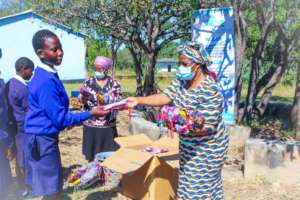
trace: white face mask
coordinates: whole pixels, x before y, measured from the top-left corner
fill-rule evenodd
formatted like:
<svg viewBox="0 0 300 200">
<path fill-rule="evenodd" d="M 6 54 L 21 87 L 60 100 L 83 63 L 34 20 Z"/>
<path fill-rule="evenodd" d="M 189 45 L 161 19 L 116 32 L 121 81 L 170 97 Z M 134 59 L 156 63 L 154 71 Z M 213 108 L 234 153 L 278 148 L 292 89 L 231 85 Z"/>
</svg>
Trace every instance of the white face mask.
<svg viewBox="0 0 300 200">
<path fill-rule="evenodd" d="M 103 71 L 101 72 L 96 71 L 95 74 L 95 78 L 96 76 L 97 80 L 103 80 L 105 77 L 105 73 Z"/>
<path fill-rule="evenodd" d="M 178 67 L 176 75 L 177 79 L 182 80 L 192 80 L 195 75 L 195 73 L 192 69 L 192 66 L 188 67 L 182 66 L 182 65 Z"/>
</svg>

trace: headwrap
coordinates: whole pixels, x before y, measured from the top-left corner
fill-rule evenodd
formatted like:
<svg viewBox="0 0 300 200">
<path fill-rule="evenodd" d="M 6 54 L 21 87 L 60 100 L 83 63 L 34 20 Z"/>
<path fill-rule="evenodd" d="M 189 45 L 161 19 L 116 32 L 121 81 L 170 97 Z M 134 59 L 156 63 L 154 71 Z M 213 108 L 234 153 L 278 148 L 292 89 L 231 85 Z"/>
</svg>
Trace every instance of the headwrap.
<svg viewBox="0 0 300 200">
<path fill-rule="evenodd" d="M 110 58 L 102 56 L 97 56 L 95 59 L 95 60 L 94 64 L 99 65 L 101 65 L 105 70 L 109 69 L 112 65 L 112 60 Z"/>
<path fill-rule="evenodd" d="M 192 61 L 197 64 L 202 65 L 206 64 L 208 66 L 212 64 L 211 58 L 210 57 L 208 53 L 205 49 L 203 45 L 201 43 L 191 42 L 186 43 L 188 44 L 183 45 L 178 48 L 178 51 L 180 54 L 185 56 Z"/>
</svg>

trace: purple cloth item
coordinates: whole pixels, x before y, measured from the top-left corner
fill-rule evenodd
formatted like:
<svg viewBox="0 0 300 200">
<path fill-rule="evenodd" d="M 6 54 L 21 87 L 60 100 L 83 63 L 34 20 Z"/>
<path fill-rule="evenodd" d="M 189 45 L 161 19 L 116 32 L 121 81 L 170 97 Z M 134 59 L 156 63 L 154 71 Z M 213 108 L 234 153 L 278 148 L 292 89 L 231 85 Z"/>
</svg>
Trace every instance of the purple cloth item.
<svg viewBox="0 0 300 200">
<path fill-rule="evenodd" d="M 120 102 L 110 103 L 112 104 L 105 105 L 103 109 L 106 110 L 117 110 L 122 109 L 127 107 L 127 100 L 123 99 L 125 100 L 118 101 Z"/>
<path fill-rule="evenodd" d="M 102 56 L 97 56 L 95 59 L 95 60 L 94 64 L 97 65 L 101 65 L 105 70 L 109 69 L 112 65 L 112 60 L 110 58 Z"/>
</svg>

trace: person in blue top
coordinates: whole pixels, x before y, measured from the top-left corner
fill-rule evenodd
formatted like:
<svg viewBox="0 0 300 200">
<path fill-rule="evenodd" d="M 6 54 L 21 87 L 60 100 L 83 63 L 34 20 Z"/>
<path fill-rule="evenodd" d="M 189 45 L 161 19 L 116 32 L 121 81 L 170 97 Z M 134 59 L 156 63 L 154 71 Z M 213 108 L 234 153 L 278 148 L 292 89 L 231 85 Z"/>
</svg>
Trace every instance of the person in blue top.
<svg viewBox="0 0 300 200">
<path fill-rule="evenodd" d="M 42 64 L 36 67 L 35 72 L 31 81 L 28 86 L 28 92 L 29 96 L 28 103 L 28 111 L 25 118 L 24 150 L 26 170 L 26 183 L 31 187 L 33 196 L 43 196 L 43 200 L 59 199 L 63 183 L 60 153 L 58 145 L 58 133 L 68 127 L 76 125 L 81 125 L 83 121 L 87 120 L 93 116 L 98 117 L 108 113 L 100 107 L 94 107 L 90 112 L 72 113 L 68 111 L 69 101 L 67 94 L 54 66 L 60 65 L 62 61 L 64 53 L 59 38 L 52 32 L 48 30 L 39 30 L 33 37 L 32 41 L 33 47 Z"/>
<path fill-rule="evenodd" d="M 7 199 L 8 192 L 10 187 L 11 187 L 12 181 L 11 170 L 9 160 L 13 159 L 13 155 L 11 152 L 13 142 L 12 138 L 7 132 L 7 121 L 8 123 L 7 114 L 7 105 L 5 102 L 5 86 L 4 84 L 0 85 L 0 114 L 1 118 L 0 123 L 0 198 L 4 200 Z"/>
<path fill-rule="evenodd" d="M 27 84 L 31 77 L 34 69 L 34 63 L 30 59 L 25 57 L 21 57 L 16 61 L 15 65 L 16 73 L 13 78 L 11 78 L 8 83 L 7 99 L 8 97 L 9 110 L 11 110 L 17 129 L 16 134 L 14 138 L 14 142 L 16 149 L 16 172 L 18 184 L 21 188 L 25 189 L 23 194 L 26 195 L 27 191 L 24 184 L 24 177 L 25 173 L 24 166 L 23 142 L 24 128 L 24 121 L 26 113 L 28 109 L 28 95 Z"/>
</svg>

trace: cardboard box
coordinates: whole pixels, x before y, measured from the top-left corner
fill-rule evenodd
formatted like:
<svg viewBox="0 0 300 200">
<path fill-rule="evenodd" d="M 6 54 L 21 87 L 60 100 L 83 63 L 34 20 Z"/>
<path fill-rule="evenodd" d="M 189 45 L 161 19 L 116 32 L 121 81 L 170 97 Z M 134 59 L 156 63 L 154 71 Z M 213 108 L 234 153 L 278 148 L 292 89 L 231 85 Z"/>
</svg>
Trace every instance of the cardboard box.
<svg viewBox="0 0 300 200">
<path fill-rule="evenodd" d="M 178 138 L 169 138 L 165 137 L 153 142 L 144 134 L 131 136 L 116 138 L 116 142 L 122 147 L 117 151 L 104 161 L 103 165 L 115 171 L 122 173 L 123 175 L 121 183 L 122 185 L 122 193 L 131 198 L 138 200 L 167 200 L 176 199 L 176 195 L 178 176 L 178 148 L 179 142 Z M 163 147 L 168 149 L 168 152 L 154 155 L 143 151 L 145 147 Z"/>
</svg>

